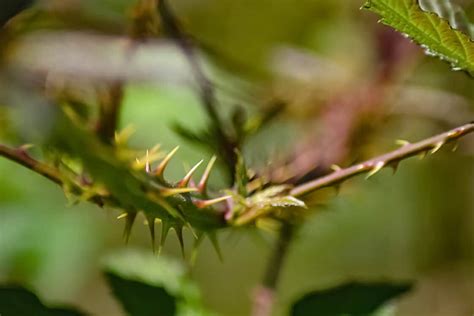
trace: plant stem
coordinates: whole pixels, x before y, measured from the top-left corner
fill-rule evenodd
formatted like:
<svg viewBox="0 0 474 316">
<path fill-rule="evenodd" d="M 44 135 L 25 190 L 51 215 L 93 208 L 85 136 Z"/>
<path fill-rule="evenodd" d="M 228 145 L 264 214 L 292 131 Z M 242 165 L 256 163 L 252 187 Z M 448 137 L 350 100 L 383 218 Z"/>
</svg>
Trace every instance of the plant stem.
<svg viewBox="0 0 474 316">
<path fill-rule="evenodd" d="M 337 186 L 346 180 L 359 174 L 368 172 L 370 176 L 374 174 L 383 168 L 389 166 L 396 169 L 400 161 L 419 154 L 425 155 L 429 152 L 434 153 L 444 145 L 470 133 L 474 131 L 474 123 L 472 122 L 446 132 L 421 141 L 413 144 L 407 144 L 396 150 L 347 168 L 338 170 L 328 175 L 295 187 L 290 192 L 291 196 L 299 197 L 325 187 Z"/>
<path fill-rule="evenodd" d="M 0 155 L 25 167 L 43 176 L 57 184 L 62 186 L 63 182 L 59 171 L 53 168 L 34 159 L 26 153 L 25 149 L 19 148 L 11 148 L 0 143 Z"/>
<path fill-rule="evenodd" d="M 272 312 L 272 308 L 275 300 L 275 293 L 281 273 L 283 265 L 288 253 L 289 247 L 294 235 L 295 226 L 289 223 L 283 223 L 279 235 L 277 243 L 268 263 L 265 272 L 264 278 L 261 285 L 257 290 L 254 297 L 254 302 L 252 314 L 254 316 L 270 316 Z"/>
</svg>

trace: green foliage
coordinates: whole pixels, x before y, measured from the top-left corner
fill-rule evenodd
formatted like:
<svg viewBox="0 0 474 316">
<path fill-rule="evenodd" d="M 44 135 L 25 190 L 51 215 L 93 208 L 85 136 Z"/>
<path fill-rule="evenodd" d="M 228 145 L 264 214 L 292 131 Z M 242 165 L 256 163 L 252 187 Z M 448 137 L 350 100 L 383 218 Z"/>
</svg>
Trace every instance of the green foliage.
<svg viewBox="0 0 474 316">
<path fill-rule="evenodd" d="M 370 316 L 386 302 L 410 290 L 412 285 L 406 284 L 374 283 L 370 284 L 356 283 L 350 283 L 335 288 L 309 293 L 295 303 L 292 308 L 291 315 L 296 316 L 314 315 L 323 316 Z"/>
<path fill-rule="evenodd" d="M 149 253 L 145 254 L 134 251 L 129 251 L 116 254 L 107 258 L 105 272 L 108 281 L 116 297 L 130 316 L 176 316 L 192 315 L 199 316 L 212 315 L 203 308 L 199 292 L 196 286 L 188 277 L 184 268 L 180 262 L 162 256 L 156 257 Z"/>
<path fill-rule="evenodd" d="M 466 70 L 469 74 L 474 75 L 474 44 L 468 35 L 459 30 L 453 29 L 448 21 L 434 13 L 423 11 L 416 0 L 368 0 L 363 7 L 378 14 L 382 17 L 381 22 L 394 28 L 400 32 L 411 38 L 423 47 L 428 55 L 436 56 L 452 65 L 453 70 Z"/>
<path fill-rule="evenodd" d="M 0 288 L 0 315 L 5 316 L 33 316 L 31 315 L 40 316 L 77 316 L 86 315 L 81 312 L 67 308 L 51 308 L 44 305 L 35 294 L 22 287 L 14 286 Z"/>
</svg>

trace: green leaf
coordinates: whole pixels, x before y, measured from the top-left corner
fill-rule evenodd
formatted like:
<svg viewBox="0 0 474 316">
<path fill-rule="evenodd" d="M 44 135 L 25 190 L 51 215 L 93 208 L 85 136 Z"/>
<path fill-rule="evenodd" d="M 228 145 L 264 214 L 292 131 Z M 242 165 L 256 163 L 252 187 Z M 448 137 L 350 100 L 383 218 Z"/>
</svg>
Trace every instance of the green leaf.
<svg viewBox="0 0 474 316">
<path fill-rule="evenodd" d="M 31 315 L 40 316 L 80 316 L 85 314 L 72 309 L 60 308 L 50 308 L 44 305 L 35 294 L 22 287 L 16 286 L 8 286 L 0 288 L 0 315 L 5 316 L 33 316 Z"/>
<path fill-rule="evenodd" d="M 436 56 L 452 65 L 453 70 L 466 70 L 469 74 L 474 75 L 474 43 L 466 34 L 459 30 L 453 29 L 448 22 L 448 21 L 434 13 L 423 11 L 416 0 L 367 0 L 364 7 L 378 14 L 382 17 L 381 22 L 394 28 L 400 32 L 411 38 L 423 47 L 428 55 Z"/>
<path fill-rule="evenodd" d="M 316 291 L 306 295 L 295 303 L 292 308 L 291 315 L 296 316 L 316 315 L 321 316 L 363 316 L 370 315 L 385 303 L 394 298 L 410 290 L 411 284 L 400 284 L 378 283 L 368 284 L 354 283 L 350 283 L 328 290 Z"/>
<path fill-rule="evenodd" d="M 188 278 L 186 270 L 181 263 L 163 256 L 156 256 L 148 252 L 125 251 L 106 258 L 105 265 L 105 274 L 115 296 L 121 303 L 128 316 L 156 316 L 193 315 L 198 316 L 211 315 L 203 307 L 197 286 Z"/>
</svg>

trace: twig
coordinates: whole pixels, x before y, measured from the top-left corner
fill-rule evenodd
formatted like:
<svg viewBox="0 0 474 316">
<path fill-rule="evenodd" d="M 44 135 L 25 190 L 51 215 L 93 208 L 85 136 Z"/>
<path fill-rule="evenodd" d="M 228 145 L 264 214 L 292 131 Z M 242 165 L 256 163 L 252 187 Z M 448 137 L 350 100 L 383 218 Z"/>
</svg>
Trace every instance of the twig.
<svg viewBox="0 0 474 316">
<path fill-rule="evenodd" d="M 34 159 L 26 153 L 25 149 L 21 148 L 11 148 L 0 143 L 0 155 L 25 167 L 43 176 L 57 184 L 63 186 L 63 181 L 59 171 L 49 166 Z"/>
<path fill-rule="evenodd" d="M 391 152 L 385 154 L 366 161 L 345 169 L 338 170 L 328 175 L 295 187 L 290 192 L 291 195 L 298 197 L 325 187 L 336 186 L 346 180 L 359 174 L 368 172 L 370 176 L 381 170 L 383 168 L 389 166 L 396 169 L 400 161 L 413 156 L 420 154 L 434 153 L 447 143 L 453 141 L 474 131 L 474 121 L 441 134 L 421 141 L 413 144 L 406 144 L 400 148 Z"/>
<path fill-rule="evenodd" d="M 275 293 L 281 273 L 282 268 L 289 249 L 289 246 L 293 238 L 295 228 L 292 224 L 284 223 L 281 228 L 276 246 L 272 255 L 267 264 L 263 281 L 261 285 L 257 290 L 254 297 L 254 302 L 252 314 L 254 316 L 270 316 L 272 312 L 272 309 L 275 298 Z"/>
<path fill-rule="evenodd" d="M 218 139 L 222 157 L 223 157 L 230 171 L 231 178 L 234 178 L 235 166 L 237 159 L 235 152 L 237 145 L 236 141 L 232 140 L 226 133 L 217 111 L 216 107 L 217 101 L 215 95 L 214 87 L 212 83 L 205 74 L 199 62 L 193 45 L 187 36 L 183 33 L 179 24 L 176 18 L 165 0 L 160 0 L 158 3 L 158 10 L 164 26 L 165 30 L 171 38 L 175 40 L 190 64 L 192 71 L 199 86 L 201 100 L 210 118 L 213 125 L 213 129 Z"/>
</svg>

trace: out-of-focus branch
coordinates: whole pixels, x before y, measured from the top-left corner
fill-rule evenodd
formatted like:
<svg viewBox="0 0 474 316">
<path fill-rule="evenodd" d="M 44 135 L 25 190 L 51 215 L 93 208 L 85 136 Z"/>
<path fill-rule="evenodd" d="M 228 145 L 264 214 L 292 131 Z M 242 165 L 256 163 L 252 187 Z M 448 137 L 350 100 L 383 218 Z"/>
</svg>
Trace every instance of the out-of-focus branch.
<svg viewBox="0 0 474 316">
<path fill-rule="evenodd" d="M 412 144 L 404 144 L 401 148 L 358 164 L 348 168 L 338 170 L 328 175 L 295 187 L 290 192 L 291 195 L 298 197 L 325 187 L 335 186 L 350 178 L 362 173 L 369 173 L 369 177 L 383 168 L 389 166 L 396 169 L 400 161 L 419 154 L 435 153 L 444 145 L 470 133 L 474 131 L 474 123 L 469 123 L 441 134 Z"/>
<path fill-rule="evenodd" d="M 45 177 L 50 180 L 59 185 L 63 185 L 63 181 L 59 171 L 47 165 L 36 160 L 29 155 L 24 148 L 11 148 L 0 143 L 0 155 L 25 167 Z"/>
<path fill-rule="evenodd" d="M 254 302 L 252 313 L 253 316 L 269 316 L 272 314 L 272 310 L 275 299 L 275 293 L 281 273 L 282 268 L 288 252 L 290 244 L 293 239 L 295 227 L 292 224 L 284 223 L 280 230 L 277 243 L 273 252 L 267 263 L 267 266 L 262 284 L 256 291 L 253 298 Z"/>
<path fill-rule="evenodd" d="M 220 118 L 216 107 L 217 103 L 214 87 L 212 83 L 207 77 L 200 64 L 193 44 L 188 37 L 183 32 L 176 17 L 175 17 L 166 0 L 158 0 L 158 9 L 165 32 L 176 42 L 189 62 L 195 78 L 199 86 L 201 100 L 212 123 L 212 131 L 218 139 L 221 155 L 229 169 L 231 177 L 234 178 L 235 166 L 237 159 L 235 150 L 238 146 L 237 141 L 231 138 L 226 132 Z"/>
<path fill-rule="evenodd" d="M 286 162 L 271 169 L 265 176 L 275 183 L 288 183 L 299 184 L 322 176 L 328 173 L 332 164 L 342 163 L 357 153 L 357 143 L 360 139 L 360 132 L 368 128 L 372 128 L 373 123 L 379 121 L 385 110 L 380 106 L 388 95 L 392 92 L 393 83 L 400 79 L 398 75 L 413 55 L 416 47 L 400 35 L 384 26 L 376 31 L 376 39 L 378 58 L 378 67 L 371 80 L 362 86 L 359 84 L 345 93 L 337 96 L 326 104 L 319 114 L 317 129 L 308 133 L 307 139 L 297 145 L 296 150 Z"/>
</svg>

